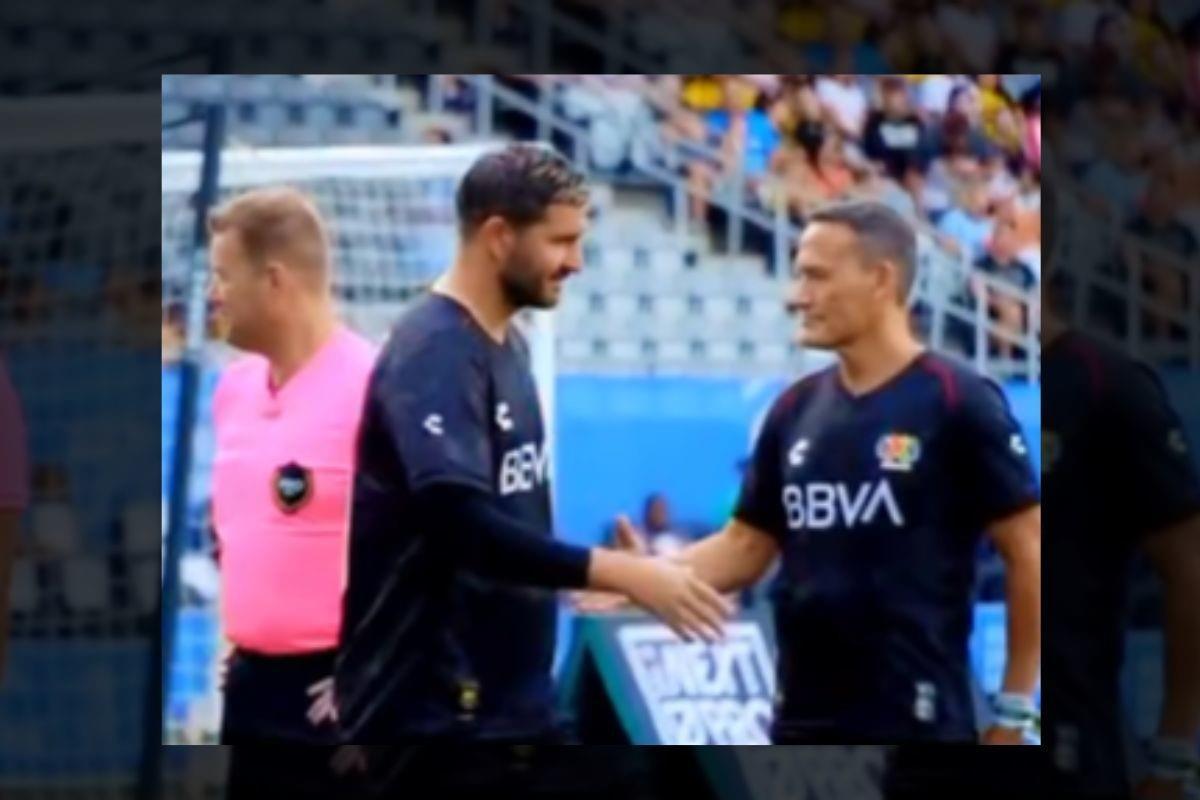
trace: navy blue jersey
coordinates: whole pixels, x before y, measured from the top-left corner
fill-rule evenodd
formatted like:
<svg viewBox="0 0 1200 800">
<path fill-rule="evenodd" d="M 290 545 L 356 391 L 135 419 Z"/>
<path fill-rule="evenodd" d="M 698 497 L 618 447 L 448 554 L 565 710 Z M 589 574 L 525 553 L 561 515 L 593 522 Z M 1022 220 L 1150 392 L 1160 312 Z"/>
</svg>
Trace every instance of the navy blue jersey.
<svg viewBox="0 0 1200 800">
<path fill-rule="evenodd" d="M 1084 791 L 1123 792 L 1127 787 L 1119 682 L 1124 646 L 1131 565 L 1135 550 L 1145 537 L 1200 512 L 1200 482 L 1184 431 L 1158 380 L 1147 367 L 1083 335 L 1068 332 L 1051 343 L 1043 352 L 1043 478 L 1046 530 L 1045 538 L 1044 741 L 1057 764 Z"/>
<path fill-rule="evenodd" d="M 778 696 L 773 735 L 775 739 L 856 741 L 967 740 L 975 737 L 967 654 L 975 560 L 979 534 L 990 523 L 1038 502 L 1038 488 L 1023 438 L 998 386 L 941 356 L 925 353 L 880 387 L 864 395 L 851 395 L 843 386 L 836 366 L 807 377 L 789 388 L 768 412 L 734 516 L 778 538 L 782 565 L 771 591 L 779 645 Z"/>
<path fill-rule="evenodd" d="M 337 678 L 340 717 L 346 741 L 396 741 L 408 736 L 448 733 L 473 737 L 538 736 L 553 724 L 552 661 L 555 647 L 556 605 L 553 592 L 494 583 L 461 568 L 443 510 L 413 501 L 422 490 L 438 484 L 458 484 L 487 492 L 499 510 L 533 530 L 552 537 L 548 458 L 539 403 L 525 342 L 513 327 L 502 344 L 495 343 L 456 300 L 432 293 L 415 302 L 393 329 L 370 382 L 360 435 L 350 531 L 348 576 Z"/>
</svg>

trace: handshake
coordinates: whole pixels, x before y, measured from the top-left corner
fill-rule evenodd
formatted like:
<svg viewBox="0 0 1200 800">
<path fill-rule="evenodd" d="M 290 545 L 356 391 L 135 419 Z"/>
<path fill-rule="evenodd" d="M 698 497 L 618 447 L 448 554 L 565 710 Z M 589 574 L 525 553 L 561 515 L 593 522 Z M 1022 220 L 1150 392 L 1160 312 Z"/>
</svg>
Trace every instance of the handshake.
<svg viewBox="0 0 1200 800">
<path fill-rule="evenodd" d="M 626 517 L 618 516 L 616 523 L 616 549 L 593 549 L 589 574 L 589 590 L 572 593 L 570 600 L 575 610 L 585 613 L 601 613 L 615 610 L 631 602 L 657 617 L 686 642 L 698 637 L 709 642 L 721 640 L 725 622 L 735 613 L 734 605 L 694 573 L 694 569 L 682 560 L 651 556 L 644 540 Z"/>
</svg>

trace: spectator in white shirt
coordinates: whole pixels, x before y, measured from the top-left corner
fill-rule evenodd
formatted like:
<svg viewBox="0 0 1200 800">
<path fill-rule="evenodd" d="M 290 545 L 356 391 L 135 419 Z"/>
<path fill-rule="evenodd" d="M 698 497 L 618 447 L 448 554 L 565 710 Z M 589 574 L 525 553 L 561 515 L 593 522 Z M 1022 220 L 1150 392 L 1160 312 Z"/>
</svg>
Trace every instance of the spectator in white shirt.
<svg viewBox="0 0 1200 800">
<path fill-rule="evenodd" d="M 861 136 L 869 107 L 868 98 L 856 75 L 837 75 L 819 79 L 816 84 L 816 91 L 819 99 L 841 132 L 850 139 L 858 140 Z"/>
</svg>

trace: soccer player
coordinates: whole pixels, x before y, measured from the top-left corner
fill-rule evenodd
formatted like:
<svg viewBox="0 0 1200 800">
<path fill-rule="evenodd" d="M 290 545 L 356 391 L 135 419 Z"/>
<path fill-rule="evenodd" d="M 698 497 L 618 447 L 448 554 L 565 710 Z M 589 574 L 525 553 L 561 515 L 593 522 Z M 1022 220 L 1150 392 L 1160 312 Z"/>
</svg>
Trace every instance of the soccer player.
<svg viewBox="0 0 1200 800">
<path fill-rule="evenodd" d="M 1146 365 L 1070 326 L 1055 312 L 1061 293 L 1052 288 L 1043 330 L 1043 485 L 1047 508 L 1046 652 L 1044 682 L 1044 743 L 1062 779 L 1057 796 L 1128 797 L 1134 782 L 1141 798 L 1182 798 L 1186 777 L 1197 768 L 1197 738 L 1200 734 L 1200 475 L 1182 424 L 1157 377 Z M 1120 684 L 1133 559 L 1142 554 L 1162 583 L 1162 626 L 1166 649 L 1162 675 L 1162 711 L 1147 756 L 1148 774 L 1140 782 L 1131 779 Z M 1053 192 L 1046 191 L 1043 202 L 1047 248 L 1051 252 L 1057 220 Z M 1049 261 L 1053 277 L 1065 271 Z"/>
<path fill-rule="evenodd" d="M 461 240 L 454 264 L 396 323 L 370 381 L 359 443 L 350 532 L 349 574 L 335 683 L 342 740 L 348 743 L 395 743 L 465 739 L 533 744 L 562 741 L 551 674 L 556 628 L 556 598 L 548 589 L 589 587 L 622 592 L 685 636 L 715 636 L 730 610 L 724 600 L 682 566 L 612 551 L 569 546 L 553 539 L 545 431 L 525 340 L 510 320 L 522 308 L 553 308 L 566 280 L 581 269 L 586 197 L 581 177 L 555 152 L 536 145 L 512 145 L 483 155 L 468 169 L 456 193 Z"/>
<path fill-rule="evenodd" d="M 23 415 L 17 394 L 10 380 L 4 362 L 0 359 L 0 685 L 6 672 L 9 616 L 8 609 L 12 566 L 18 547 L 20 517 L 29 500 L 29 466 Z"/>
<path fill-rule="evenodd" d="M 777 700 L 771 739 L 779 744 L 824 743 L 972 742 L 977 740 L 966 647 L 972 620 L 971 594 L 978 534 L 986 529 L 1007 564 L 1008 656 L 997 722 L 983 734 L 987 743 L 1019 743 L 1032 713 L 1039 668 L 1040 624 L 1040 515 L 1037 484 L 1020 431 L 998 387 L 973 372 L 926 350 L 912 334 L 905 301 L 916 269 L 916 237 L 907 222 L 881 203 L 857 202 L 823 208 L 809 217 L 799 244 L 788 308 L 804 315 L 798 339 L 806 346 L 833 349 L 838 364 L 797 381 L 774 403 L 759 434 L 734 515 L 722 530 L 684 550 L 680 558 L 722 593 L 754 584 L 778 557 L 782 564 L 771 590 L 778 644 Z"/>
<path fill-rule="evenodd" d="M 223 632 L 233 649 L 227 663 L 221 742 L 234 745 L 267 743 L 318 744 L 333 742 L 332 675 L 339 632 L 355 441 L 376 348 L 338 322 L 331 293 L 332 262 L 327 233 L 316 206 L 300 191 L 287 187 L 255 190 L 236 197 L 210 215 L 212 280 L 209 300 L 214 321 L 231 345 L 247 353 L 223 370 L 213 400 L 216 440 L 213 482 L 213 517 L 218 546 Z"/>
</svg>

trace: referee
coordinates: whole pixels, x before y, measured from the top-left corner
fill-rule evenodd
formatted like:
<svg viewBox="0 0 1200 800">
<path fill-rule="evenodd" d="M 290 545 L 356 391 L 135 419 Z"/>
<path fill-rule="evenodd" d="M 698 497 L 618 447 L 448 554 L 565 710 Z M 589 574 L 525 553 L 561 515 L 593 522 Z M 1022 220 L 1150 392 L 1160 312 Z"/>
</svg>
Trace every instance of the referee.
<svg viewBox="0 0 1200 800">
<path fill-rule="evenodd" d="M 355 442 L 365 390 L 375 354 L 372 346 L 338 322 L 331 295 L 331 260 L 326 231 L 315 205 L 302 192 L 286 187 L 250 191 L 214 211 L 210 218 L 212 282 L 209 299 L 215 324 L 231 345 L 247 353 L 224 369 L 213 399 L 216 439 L 213 485 L 213 510 L 220 566 L 223 630 L 232 648 L 226 670 L 221 743 L 237 745 L 270 743 L 323 744 L 332 742 L 331 678 L 340 627 L 345 551 Z M 237 784 L 238 752 L 235 747 L 233 784 Z M 297 763 L 292 772 L 304 775 L 304 763 Z"/>
</svg>

